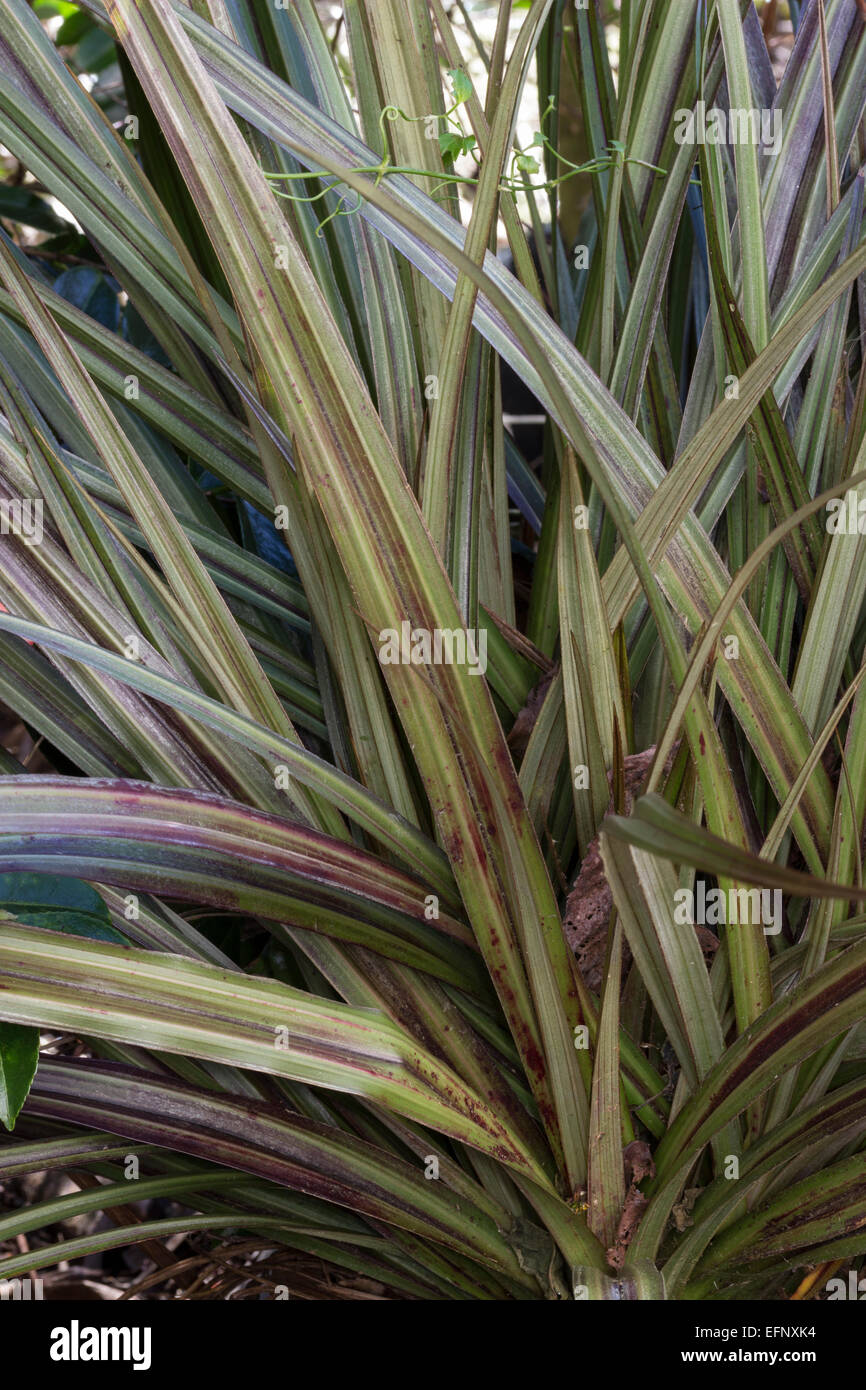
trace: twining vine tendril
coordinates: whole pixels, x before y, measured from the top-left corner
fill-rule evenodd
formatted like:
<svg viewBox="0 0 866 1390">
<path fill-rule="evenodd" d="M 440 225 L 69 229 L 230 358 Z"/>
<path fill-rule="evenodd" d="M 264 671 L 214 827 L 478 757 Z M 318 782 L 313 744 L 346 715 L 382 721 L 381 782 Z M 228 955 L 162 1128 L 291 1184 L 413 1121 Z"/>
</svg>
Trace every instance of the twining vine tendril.
<svg viewBox="0 0 866 1390">
<path fill-rule="evenodd" d="M 383 153 L 378 164 L 352 166 L 350 173 L 373 176 L 376 187 L 388 176 L 400 174 L 437 180 L 430 196 L 436 196 L 442 189 L 462 185 L 477 186 L 480 178 L 457 173 L 453 167 L 454 161 L 463 156 L 474 157 L 479 164 L 481 156 L 474 133 L 466 134 L 457 113 L 472 93 L 471 82 L 460 69 L 449 70 L 455 101 L 442 115 L 431 114 L 413 118 L 396 105 L 386 105 L 379 114 Z M 548 193 L 579 174 L 594 174 L 621 164 L 634 163 L 664 176 L 665 170 L 628 154 L 624 143 L 614 140 L 610 141 L 604 154 L 582 164 L 574 164 L 558 151 L 541 130 L 535 132 L 529 145 L 512 151 L 508 169 L 499 183 L 499 191 L 513 195 Z M 385 121 L 398 121 L 426 124 L 428 137 L 437 139 L 443 160 L 452 167 L 445 172 L 393 163 L 390 156 Z M 339 187 L 345 180 L 327 171 L 301 171 L 285 173 L 264 171 L 276 195 L 296 203 L 316 203 Z M 316 235 L 321 237 L 328 224 L 336 217 L 355 215 L 365 200 L 357 192 L 354 206 L 348 204 L 349 190 L 339 196 L 335 208 L 317 225 Z M 533 182 L 533 177 L 541 172 L 540 158 L 546 150 L 563 172 L 541 182 Z M 305 194 L 275 185 L 311 179 L 327 180 L 316 193 Z M 541 119 L 542 126 L 555 105 L 551 97 Z"/>
</svg>

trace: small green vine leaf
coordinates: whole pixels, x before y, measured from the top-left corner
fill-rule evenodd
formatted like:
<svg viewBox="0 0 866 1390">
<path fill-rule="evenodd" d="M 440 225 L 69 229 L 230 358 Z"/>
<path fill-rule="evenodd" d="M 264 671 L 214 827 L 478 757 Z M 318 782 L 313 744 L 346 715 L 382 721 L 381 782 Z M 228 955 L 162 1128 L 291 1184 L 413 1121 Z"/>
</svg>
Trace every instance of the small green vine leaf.
<svg viewBox="0 0 866 1390">
<path fill-rule="evenodd" d="M 455 104 L 459 106 L 467 101 L 474 91 L 470 79 L 460 68 L 448 69 L 448 76 L 451 81 Z"/>
<path fill-rule="evenodd" d="M 449 131 L 439 135 L 438 139 L 441 152 L 444 158 L 456 159 L 462 155 L 472 154 L 476 147 L 474 136 L 462 136 Z"/>
</svg>

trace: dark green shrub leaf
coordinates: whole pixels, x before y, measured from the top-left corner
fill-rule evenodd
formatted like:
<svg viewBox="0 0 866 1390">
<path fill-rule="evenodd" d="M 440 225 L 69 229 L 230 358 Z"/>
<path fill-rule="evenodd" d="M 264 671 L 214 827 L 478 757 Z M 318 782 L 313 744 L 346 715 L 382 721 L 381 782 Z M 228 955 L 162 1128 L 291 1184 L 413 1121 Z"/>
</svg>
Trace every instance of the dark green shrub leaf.
<svg viewBox="0 0 866 1390">
<path fill-rule="evenodd" d="M 102 898 L 89 884 L 74 878 L 28 873 L 0 873 L 0 909 L 13 915 L 20 923 L 92 939 L 128 945 L 125 937 L 118 933 L 111 924 L 109 912 Z"/>
<path fill-rule="evenodd" d="M 0 1021 L 0 1121 L 10 1132 L 14 1127 L 15 1121 L 27 1096 L 37 1067 L 39 1044 L 39 1032 L 37 1028 Z"/>
</svg>

